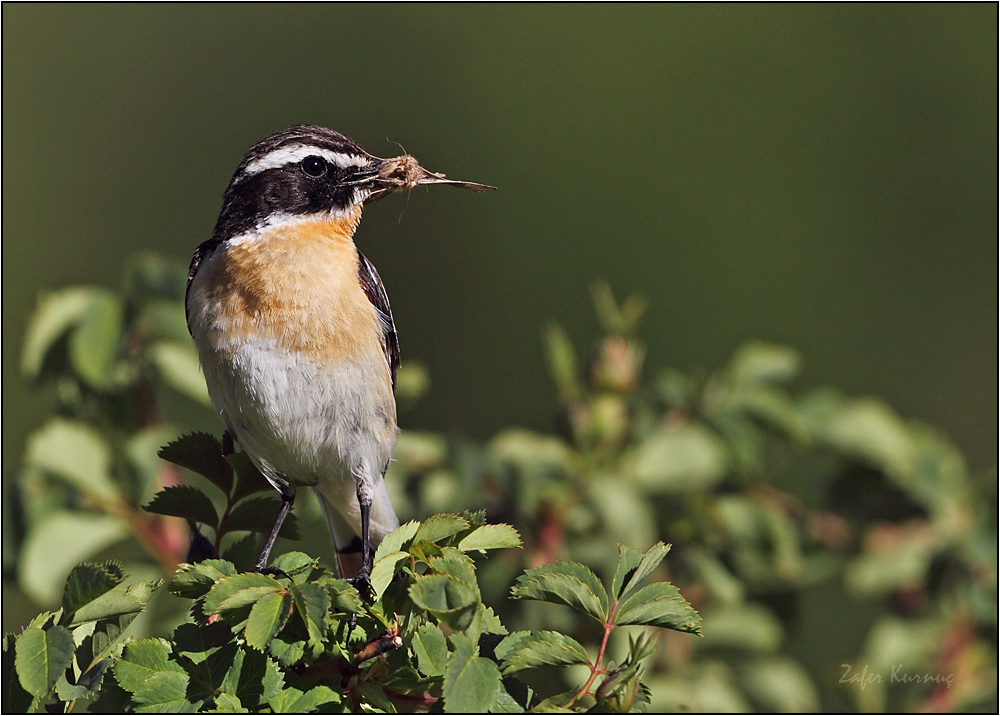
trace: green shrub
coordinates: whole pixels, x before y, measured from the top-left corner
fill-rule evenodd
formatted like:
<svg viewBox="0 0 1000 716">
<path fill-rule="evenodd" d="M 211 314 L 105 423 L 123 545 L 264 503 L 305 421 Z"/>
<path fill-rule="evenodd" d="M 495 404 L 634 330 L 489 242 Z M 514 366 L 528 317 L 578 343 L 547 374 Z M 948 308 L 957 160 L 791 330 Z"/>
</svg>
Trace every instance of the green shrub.
<svg viewBox="0 0 1000 716">
<path fill-rule="evenodd" d="M 245 518 L 276 502 L 238 452 L 224 459 L 214 438 L 190 430 L 217 430 L 183 318 L 184 267 L 146 256 L 130 264 L 121 294 L 83 286 L 43 297 L 25 339 L 25 376 L 50 389 L 57 403 L 54 417 L 30 436 L 18 481 L 4 485 L 4 570 L 39 607 L 54 609 L 77 577 L 65 577 L 78 562 L 117 559 L 125 566 L 86 566 L 113 595 L 126 594 L 121 569 L 138 577 L 132 601 L 149 600 L 128 633 L 166 670 L 156 683 L 185 684 L 185 706 L 265 708 L 305 709 L 311 691 L 298 679 L 320 659 L 341 659 L 350 666 L 319 679 L 334 695 L 316 708 L 466 708 L 449 690 L 448 673 L 503 680 L 492 706 L 621 710 L 646 705 L 655 710 L 989 710 L 996 707 L 996 496 L 993 478 L 970 476 L 957 448 L 931 428 L 902 418 L 882 401 L 826 389 L 793 391 L 801 360 L 794 350 L 762 343 L 746 344 L 722 370 L 691 375 L 673 369 L 647 370 L 638 330 L 645 304 L 635 297 L 619 304 L 605 285 L 595 286 L 594 301 L 603 334 L 584 360 L 558 325 L 545 329 L 543 342 L 559 398 L 553 434 L 508 427 L 485 443 L 420 431 L 403 431 L 387 480 L 398 513 L 426 525 L 460 518 L 469 524 L 452 534 L 429 540 L 442 554 L 402 540 L 378 601 L 360 608 L 336 600 L 351 591 L 281 540 L 282 560 L 302 560 L 291 582 L 330 597 L 322 639 L 312 642 L 288 579 L 268 582 L 263 606 L 250 633 L 263 652 L 247 644 L 249 615 L 222 609 L 217 620 L 233 633 L 222 646 L 231 680 L 213 670 L 214 696 L 199 697 L 178 642 L 185 626 L 215 617 L 168 593 L 191 568 L 174 573 L 192 548 L 221 560 L 210 590 L 246 568 L 262 523 Z M 4 642 L 4 700 L 51 694 L 63 700 L 96 683 L 102 693 L 92 707 L 136 699 L 94 666 L 122 652 L 121 630 L 86 647 L 64 608 L 35 620 L 25 634 L 54 656 L 25 678 L 15 667 L 13 638 Z M 576 575 L 603 608 L 614 602 L 673 600 L 672 581 L 704 619 L 704 639 L 669 630 L 655 643 L 642 636 L 629 641 L 587 595 L 556 598 L 535 583 L 552 564 L 604 575 L 612 589 Z M 481 511 L 518 529 L 525 549 L 500 551 L 475 563 L 473 588 L 443 586 L 461 567 L 435 568 L 482 524 Z M 615 544 L 657 544 L 671 541 L 672 553 L 649 574 L 659 580 L 624 598 L 614 575 L 640 553 Z M 306 500 L 288 534 L 301 533 L 322 560 L 331 556 L 318 508 Z M 416 402 L 430 382 L 424 370 L 405 363 L 398 380 L 401 410 Z M 254 662 L 253 673 L 288 696 L 240 696 L 241 664 Z M 352 655 L 395 629 L 403 644 L 358 667 Z M 305 644 L 300 660 L 283 663 L 273 651 L 295 635 Z M 457 597 L 467 610 L 457 630 L 442 616 Z M 444 698 L 434 702 L 394 701 L 391 692 Z M 348 643 L 344 615 L 358 608 L 358 627 Z M 479 623 L 467 600 L 493 608 Z M 172 585 L 148 596 L 158 578 Z M 491 628 L 515 630 L 504 639 Z M 929 678 L 896 680 L 899 673 Z"/>
</svg>

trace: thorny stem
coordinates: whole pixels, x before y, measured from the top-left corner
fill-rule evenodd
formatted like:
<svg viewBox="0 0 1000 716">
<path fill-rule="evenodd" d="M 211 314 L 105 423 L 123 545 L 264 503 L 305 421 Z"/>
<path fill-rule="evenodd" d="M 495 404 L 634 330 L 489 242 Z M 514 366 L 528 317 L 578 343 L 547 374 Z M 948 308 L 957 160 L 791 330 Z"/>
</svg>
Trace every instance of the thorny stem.
<svg viewBox="0 0 1000 716">
<path fill-rule="evenodd" d="M 614 628 L 613 620 L 618 606 L 617 600 L 612 606 L 604 625 L 604 631 L 597 658 L 594 664 L 590 664 L 591 674 L 587 681 L 567 704 L 567 707 L 571 706 L 582 697 L 590 693 L 590 689 L 596 679 L 599 675 L 607 673 L 607 669 L 601 667 L 610 635 Z"/>
</svg>

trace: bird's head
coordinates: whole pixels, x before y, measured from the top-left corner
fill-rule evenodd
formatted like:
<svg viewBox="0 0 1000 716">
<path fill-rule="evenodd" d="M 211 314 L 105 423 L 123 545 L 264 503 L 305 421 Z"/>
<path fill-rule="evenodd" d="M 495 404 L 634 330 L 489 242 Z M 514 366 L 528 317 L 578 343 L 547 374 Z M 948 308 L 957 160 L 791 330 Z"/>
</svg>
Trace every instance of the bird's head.
<svg viewBox="0 0 1000 716">
<path fill-rule="evenodd" d="M 318 126 L 300 125 L 279 132 L 253 145 L 247 152 L 233 176 L 223 198 L 223 206 L 215 230 L 215 238 L 230 238 L 277 223 L 300 218 L 328 216 L 332 218 L 353 216 L 366 203 L 379 199 L 394 191 L 424 184 L 448 184 L 483 191 L 495 189 L 485 185 L 450 180 L 424 169 L 409 154 L 386 160 L 370 155 L 351 139 L 335 131 Z"/>
</svg>

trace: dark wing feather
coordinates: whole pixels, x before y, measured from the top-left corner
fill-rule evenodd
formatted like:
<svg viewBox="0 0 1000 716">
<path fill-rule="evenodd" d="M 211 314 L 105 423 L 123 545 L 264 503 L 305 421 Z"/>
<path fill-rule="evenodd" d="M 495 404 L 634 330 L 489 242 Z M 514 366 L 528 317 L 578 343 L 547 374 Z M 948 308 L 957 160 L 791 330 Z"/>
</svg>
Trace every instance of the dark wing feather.
<svg viewBox="0 0 1000 716">
<path fill-rule="evenodd" d="M 391 377 L 393 393 L 396 389 L 396 375 L 400 360 L 398 340 L 387 295 L 381 280 L 375 268 L 369 260 L 359 251 L 359 277 L 360 285 L 379 316 L 383 334 L 383 349 Z"/>
<path fill-rule="evenodd" d="M 189 270 L 185 293 L 185 315 L 187 324 L 190 332 L 190 320 L 188 304 L 188 297 L 192 281 L 202 261 L 212 253 L 221 242 L 219 239 L 214 238 L 200 244 L 195 251 L 190 265 Z"/>
</svg>

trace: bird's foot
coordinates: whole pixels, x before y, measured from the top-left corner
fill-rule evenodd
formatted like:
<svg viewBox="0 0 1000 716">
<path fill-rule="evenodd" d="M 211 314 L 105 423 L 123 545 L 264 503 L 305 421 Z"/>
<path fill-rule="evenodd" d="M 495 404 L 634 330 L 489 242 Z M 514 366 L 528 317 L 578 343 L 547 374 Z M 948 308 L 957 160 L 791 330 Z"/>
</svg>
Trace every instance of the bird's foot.
<svg viewBox="0 0 1000 716">
<path fill-rule="evenodd" d="M 370 578 L 370 572 L 362 572 L 354 577 L 343 580 L 357 589 L 359 593 L 363 598 L 373 594 L 373 590 Z"/>
<path fill-rule="evenodd" d="M 258 573 L 271 576 L 278 576 L 286 578 L 290 580 L 292 579 L 289 574 L 277 567 L 257 564 L 252 571 Z"/>
</svg>

